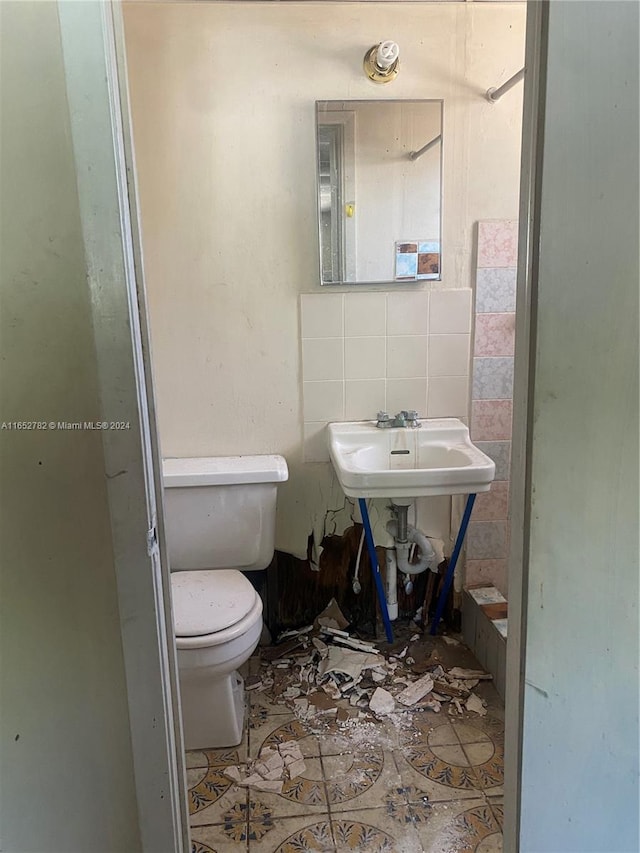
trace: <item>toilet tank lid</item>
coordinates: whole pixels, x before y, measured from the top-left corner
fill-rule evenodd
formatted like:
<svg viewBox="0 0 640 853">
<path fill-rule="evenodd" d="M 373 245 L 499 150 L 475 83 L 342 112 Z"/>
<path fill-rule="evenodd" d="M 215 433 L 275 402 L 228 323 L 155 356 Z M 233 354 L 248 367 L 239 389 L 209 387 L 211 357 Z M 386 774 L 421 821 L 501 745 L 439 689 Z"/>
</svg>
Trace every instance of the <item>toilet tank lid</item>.
<svg viewBox="0 0 640 853">
<path fill-rule="evenodd" d="M 288 470 L 286 460 L 280 455 L 245 455 L 241 456 L 170 458 L 163 459 L 163 484 L 165 488 L 196 486 L 271 483 L 283 482 L 288 479 Z"/>
</svg>

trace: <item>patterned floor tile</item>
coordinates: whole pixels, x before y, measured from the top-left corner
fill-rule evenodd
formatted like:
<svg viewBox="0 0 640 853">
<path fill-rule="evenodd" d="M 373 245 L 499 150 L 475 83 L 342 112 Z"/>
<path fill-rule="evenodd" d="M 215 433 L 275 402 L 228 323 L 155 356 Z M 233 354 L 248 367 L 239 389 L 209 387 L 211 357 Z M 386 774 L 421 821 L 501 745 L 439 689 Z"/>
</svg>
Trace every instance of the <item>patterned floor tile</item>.
<svg viewBox="0 0 640 853">
<path fill-rule="evenodd" d="M 274 747 L 281 743 L 289 741 L 297 741 L 303 756 L 311 758 L 320 756 L 319 740 L 317 736 L 309 732 L 309 728 L 290 713 L 286 718 L 282 715 L 267 715 L 261 723 L 249 731 L 249 757 L 253 759 L 257 758 L 264 747 Z"/>
<path fill-rule="evenodd" d="M 186 768 L 189 769 L 227 766 L 244 762 L 246 761 L 248 746 L 248 734 L 246 726 L 242 741 L 238 747 L 214 749 L 194 750 L 186 751 Z"/>
<path fill-rule="evenodd" d="M 449 722 L 447 716 L 427 710 L 422 710 L 407 714 L 405 725 L 398 729 L 398 741 L 401 748 L 413 746 L 419 744 L 429 744 L 450 745 L 460 743 Z"/>
<path fill-rule="evenodd" d="M 291 709 L 285 704 L 272 701 L 267 691 L 261 691 L 253 690 L 248 693 L 250 712 L 250 717 L 256 718 L 261 711 L 271 716 L 276 715 L 291 715 Z"/>
<path fill-rule="evenodd" d="M 451 723 L 461 744 L 482 742 L 488 737 L 496 743 L 504 744 L 504 722 L 500 719 L 488 713 L 485 717 L 480 717 L 476 715 L 470 715 L 463 718 L 458 718 L 451 721 Z"/>
<path fill-rule="evenodd" d="M 400 777 L 402 786 L 412 788 L 427 796 L 431 802 L 471 798 L 477 798 L 481 792 L 480 782 L 466 760 L 464 765 L 453 764 L 440 758 L 425 744 L 418 744 L 393 753 Z"/>
<path fill-rule="evenodd" d="M 469 801 L 454 801 L 447 803 L 434 803 L 429 821 L 414 826 L 424 850 L 440 853 L 492 853 L 501 849 L 501 832 L 491 809 L 483 799 Z"/>
<path fill-rule="evenodd" d="M 489 742 L 466 744 L 462 747 L 479 781 L 480 786 L 485 793 L 502 794 L 504 778 L 504 749 L 502 745 Z"/>
<path fill-rule="evenodd" d="M 211 825 L 191 828 L 191 853 L 246 853 L 248 848 L 247 835 L 247 827 L 246 820 L 237 824 L 227 824 Z"/>
<path fill-rule="evenodd" d="M 402 784 L 392 753 L 376 749 L 362 749 L 349 755 L 323 757 L 322 761 L 329 803 L 332 814 L 366 808 L 379 807 L 391 793 L 397 790 Z"/>
<path fill-rule="evenodd" d="M 399 725 L 395 719 L 400 715 L 392 715 L 392 718 L 377 720 L 372 716 L 368 719 L 360 719 L 356 717 L 342 724 L 330 723 L 326 724 L 321 728 L 314 724 L 313 729 L 317 729 L 321 755 L 326 756 L 348 754 L 363 748 L 376 748 L 384 750 L 392 750 L 400 746 L 399 735 L 399 730 L 405 728 L 407 724 L 402 720 Z"/>
<path fill-rule="evenodd" d="M 191 826 L 222 823 L 228 820 L 227 815 L 236 805 L 241 804 L 246 808 L 247 798 L 247 790 L 238 788 L 229 778 L 224 775 L 222 767 L 195 768 L 187 771 L 187 798 L 189 810 L 189 822 Z"/>
<path fill-rule="evenodd" d="M 387 808 L 371 808 L 331 815 L 331 824 L 337 850 L 341 853 L 352 851 L 359 853 L 424 853 L 414 822 L 400 822 L 388 813 Z"/>
<path fill-rule="evenodd" d="M 328 814 L 321 815 L 278 819 L 266 834 L 259 838 L 249 838 L 249 853 L 337 853 L 332 834 Z"/>
<path fill-rule="evenodd" d="M 492 810 L 497 823 L 502 831 L 504 827 L 504 805 L 501 798 L 497 798 L 487 797 L 487 800 Z"/>
<path fill-rule="evenodd" d="M 262 805 L 267 808 L 273 816 L 279 818 L 327 813 L 327 792 L 323 777 L 321 762 L 319 758 L 305 759 L 306 768 L 303 774 L 291 780 L 284 781 L 281 794 L 260 791 L 252 788 L 248 791 L 251 805 Z"/>
<path fill-rule="evenodd" d="M 412 786 L 400 786 L 388 792 L 385 801 L 385 807 L 388 815 L 392 817 L 398 824 L 408 824 L 425 823 L 431 818 L 432 806 L 427 796 Z"/>
<path fill-rule="evenodd" d="M 502 850 L 504 721 L 492 684 L 482 682 L 474 691 L 486 697 L 488 714 L 484 717 L 466 713 L 459 717 L 417 708 L 403 709 L 381 720 L 363 713 L 341 723 L 326 715 L 303 724 L 285 706 L 272 702 L 268 691 L 247 693 L 249 711 L 245 737 L 239 748 L 228 750 L 200 750 L 187 753 L 190 818 L 193 835 L 192 853 L 350 853 L 498 853 Z M 247 763 L 258 757 L 263 749 L 296 740 L 305 758 L 305 772 L 292 780 L 285 780 L 280 795 L 236 786 L 224 774 L 225 766 Z M 244 675 L 257 675 L 263 670 L 257 657 L 248 660 Z M 475 663 L 461 662 L 472 668 Z"/>
</svg>

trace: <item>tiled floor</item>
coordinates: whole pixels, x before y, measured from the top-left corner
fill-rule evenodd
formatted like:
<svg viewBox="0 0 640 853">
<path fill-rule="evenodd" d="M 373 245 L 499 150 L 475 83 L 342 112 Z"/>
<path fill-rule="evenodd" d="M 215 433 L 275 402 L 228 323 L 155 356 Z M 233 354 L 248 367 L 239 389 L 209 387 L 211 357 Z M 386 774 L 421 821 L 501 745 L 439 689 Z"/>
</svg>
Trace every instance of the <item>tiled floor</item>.
<svg viewBox="0 0 640 853">
<path fill-rule="evenodd" d="M 492 853 L 502 850 L 503 723 L 500 702 L 492 686 L 485 682 L 478 691 L 488 703 L 488 715 L 483 717 L 468 713 L 454 717 L 443 711 L 403 711 L 381 720 L 352 720 L 340 727 L 335 723 L 302 723 L 283 706 L 271 703 L 265 693 L 250 693 L 246 729 L 242 744 L 234 749 L 188 752 L 187 757 L 192 853 L 286 853 L 358 851 L 364 853 Z M 285 783 L 281 795 L 238 787 L 224 775 L 224 767 L 256 758 L 263 747 L 296 739 L 305 757 L 305 774 Z"/>
</svg>

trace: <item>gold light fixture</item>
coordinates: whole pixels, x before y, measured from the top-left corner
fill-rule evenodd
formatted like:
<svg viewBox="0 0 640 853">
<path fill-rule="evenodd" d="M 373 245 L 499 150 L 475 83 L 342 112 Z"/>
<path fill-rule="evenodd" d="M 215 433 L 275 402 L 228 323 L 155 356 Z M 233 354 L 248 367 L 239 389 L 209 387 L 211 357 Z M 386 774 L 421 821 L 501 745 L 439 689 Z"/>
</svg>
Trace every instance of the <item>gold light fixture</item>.
<svg viewBox="0 0 640 853">
<path fill-rule="evenodd" d="M 397 76 L 399 61 L 399 49 L 398 44 L 390 40 L 386 40 L 370 48 L 365 55 L 363 63 L 364 70 L 367 76 L 373 81 L 379 83 L 386 83 L 392 81 Z"/>
</svg>

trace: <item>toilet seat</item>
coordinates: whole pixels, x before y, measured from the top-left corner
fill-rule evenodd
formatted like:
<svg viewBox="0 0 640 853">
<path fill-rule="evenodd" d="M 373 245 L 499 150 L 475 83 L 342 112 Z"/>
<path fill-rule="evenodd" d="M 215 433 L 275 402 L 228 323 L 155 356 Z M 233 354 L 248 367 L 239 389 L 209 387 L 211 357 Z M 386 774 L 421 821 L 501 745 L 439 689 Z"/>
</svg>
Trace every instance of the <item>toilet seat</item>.
<svg viewBox="0 0 640 853">
<path fill-rule="evenodd" d="M 175 571 L 171 576 L 175 635 L 178 648 L 198 648 L 223 644 L 242 635 L 262 616 L 262 602 L 255 589 L 245 576 L 238 570 Z"/>
</svg>

